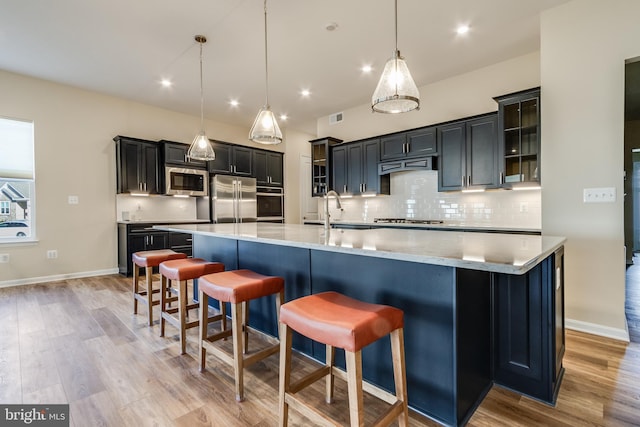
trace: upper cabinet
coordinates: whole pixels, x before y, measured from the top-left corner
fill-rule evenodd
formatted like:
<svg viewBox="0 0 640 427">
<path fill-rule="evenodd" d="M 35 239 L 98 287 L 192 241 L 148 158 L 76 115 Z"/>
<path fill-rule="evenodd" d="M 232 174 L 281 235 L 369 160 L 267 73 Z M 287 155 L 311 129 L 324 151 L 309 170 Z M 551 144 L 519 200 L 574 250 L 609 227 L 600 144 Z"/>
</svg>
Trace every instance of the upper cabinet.
<svg viewBox="0 0 640 427">
<path fill-rule="evenodd" d="M 380 139 L 380 161 L 417 157 L 431 156 L 437 154 L 436 130 L 434 126 L 386 136 Z"/>
<path fill-rule="evenodd" d="M 216 156 L 214 160 L 208 162 L 208 169 L 211 174 L 228 174 L 242 176 L 252 176 L 252 149 L 248 147 L 218 142 L 212 142 L 212 146 Z"/>
<path fill-rule="evenodd" d="M 274 186 L 283 187 L 283 155 L 280 153 L 255 149 L 253 151 L 253 175 L 256 179 L 257 185 Z"/>
<path fill-rule="evenodd" d="M 516 187 L 522 183 L 540 185 L 540 88 L 532 89 L 494 98 L 498 103 L 498 127 L 499 131 L 498 140 L 500 163 L 500 184 L 504 187 Z"/>
<path fill-rule="evenodd" d="M 117 179 L 117 193 L 131 193 L 162 194 L 162 175 L 160 172 L 160 146 L 156 142 L 122 136 L 117 136 L 113 139 L 116 143 Z"/>
<path fill-rule="evenodd" d="M 189 168 L 206 168 L 206 161 L 193 159 L 188 158 L 189 145 L 181 143 L 163 140 L 159 143 L 163 144 L 164 161 L 165 165 L 171 165 Z"/>
<path fill-rule="evenodd" d="M 439 163 L 438 191 L 452 191 L 456 190 L 496 188 L 498 184 L 498 164 L 496 140 L 497 124 L 497 115 L 493 113 L 488 115 L 466 120 L 460 121 L 437 127 L 440 158 Z"/>
<path fill-rule="evenodd" d="M 335 146 L 332 150 L 333 172 L 333 181 L 335 189 L 339 194 L 359 195 L 368 194 L 390 194 L 390 179 L 389 175 L 378 175 L 378 163 L 380 159 L 380 138 L 375 138 L 367 140 Z"/>
<path fill-rule="evenodd" d="M 342 140 L 330 137 L 326 137 L 309 141 L 312 145 L 312 196 L 324 196 L 328 190 L 334 189 L 330 148 L 331 147 L 342 142 Z"/>
</svg>

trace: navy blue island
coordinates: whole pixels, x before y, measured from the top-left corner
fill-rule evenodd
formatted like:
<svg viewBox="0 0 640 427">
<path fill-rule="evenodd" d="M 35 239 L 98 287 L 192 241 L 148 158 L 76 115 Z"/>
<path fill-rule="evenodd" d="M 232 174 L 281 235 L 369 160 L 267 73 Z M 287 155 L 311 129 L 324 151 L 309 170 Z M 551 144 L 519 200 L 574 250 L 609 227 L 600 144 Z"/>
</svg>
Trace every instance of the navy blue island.
<svg viewBox="0 0 640 427">
<path fill-rule="evenodd" d="M 346 230 L 333 228 L 327 232 L 319 226 L 259 223 L 238 224 L 198 224 L 155 226 L 160 229 L 193 234 L 194 256 L 222 262 L 230 269 L 248 268 L 261 273 L 285 277 L 286 301 L 306 295 L 331 290 L 368 302 L 392 305 L 405 312 L 405 343 L 409 407 L 445 425 L 458 426 L 466 423 L 494 383 L 552 405 L 556 399 L 563 373 L 562 360 L 564 351 L 563 250 L 565 239 L 561 237 L 493 233 L 395 229 Z M 386 337 L 363 350 L 363 378 L 382 390 L 394 391 L 389 341 Z M 272 300 L 252 300 L 250 325 L 254 328 L 272 336 L 278 335 Z M 294 336 L 294 348 L 318 360 L 324 361 L 324 348 L 301 336 Z M 344 368 L 343 355 L 337 352 L 336 363 Z"/>
</svg>

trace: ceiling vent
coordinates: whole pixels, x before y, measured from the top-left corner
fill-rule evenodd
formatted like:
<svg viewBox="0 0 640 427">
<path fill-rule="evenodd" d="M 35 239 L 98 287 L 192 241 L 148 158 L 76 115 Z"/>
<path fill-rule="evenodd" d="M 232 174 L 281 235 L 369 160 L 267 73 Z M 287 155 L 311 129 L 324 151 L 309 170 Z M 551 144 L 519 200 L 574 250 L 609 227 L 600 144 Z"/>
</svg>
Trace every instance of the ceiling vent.
<svg viewBox="0 0 640 427">
<path fill-rule="evenodd" d="M 331 125 L 339 123 L 343 121 L 343 112 L 338 112 L 340 113 L 335 113 L 330 115 L 329 118 L 329 122 Z"/>
</svg>

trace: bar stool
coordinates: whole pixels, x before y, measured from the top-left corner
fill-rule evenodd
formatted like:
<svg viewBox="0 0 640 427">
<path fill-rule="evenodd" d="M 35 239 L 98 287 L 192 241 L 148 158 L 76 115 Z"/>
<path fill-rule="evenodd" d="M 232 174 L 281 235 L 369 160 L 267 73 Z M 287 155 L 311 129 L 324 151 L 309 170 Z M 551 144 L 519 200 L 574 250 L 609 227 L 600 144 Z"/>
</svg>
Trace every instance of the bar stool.
<svg viewBox="0 0 640 427">
<path fill-rule="evenodd" d="M 180 330 L 181 354 L 186 354 L 186 330 L 200 325 L 198 319 L 190 322 L 186 320 L 189 310 L 200 307 L 198 303 L 188 304 L 187 281 L 197 279 L 204 275 L 225 271 L 224 264 L 217 262 L 209 262 L 200 258 L 187 258 L 161 262 L 159 268 L 161 279 L 160 305 L 161 309 L 160 330 L 160 336 L 164 337 L 166 320 Z M 222 321 L 222 330 L 226 330 L 226 317 L 225 306 L 221 305 L 221 314 L 207 317 L 207 323 L 218 321 Z M 177 299 L 178 307 L 168 307 L 168 303 Z M 177 288 L 171 287 L 171 281 L 177 281 L 179 284 Z M 170 289 L 177 297 L 167 298 Z M 179 315 L 174 316 L 175 312 Z"/>
<path fill-rule="evenodd" d="M 153 267 L 157 267 L 162 262 L 177 259 L 187 258 L 186 254 L 173 251 L 170 249 L 143 251 L 132 253 L 133 271 L 133 308 L 134 314 L 137 314 L 138 300 L 147 305 L 148 309 L 148 318 L 149 326 L 153 325 L 153 313 L 152 309 L 153 305 L 158 305 L 160 301 L 153 301 L 153 293 L 159 293 L 159 289 L 153 290 Z M 139 272 L 141 267 L 145 268 L 146 284 L 146 290 L 139 290 Z"/>
<path fill-rule="evenodd" d="M 284 301 L 284 279 L 276 276 L 267 276 L 248 270 L 244 269 L 211 274 L 203 276 L 199 279 L 200 323 L 200 372 L 205 370 L 206 350 L 213 352 L 216 356 L 234 367 L 236 400 L 241 402 L 244 398 L 243 375 L 244 367 L 247 367 L 279 351 L 280 344 L 272 345 L 248 356 L 248 332 L 249 300 L 276 294 L 276 315 L 278 315 L 281 305 Z M 231 304 L 231 311 L 232 327 L 231 331 L 227 330 L 208 336 L 206 321 L 202 314 L 206 313 L 207 297 L 217 299 L 222 306 L 227 302 Z M 233 347 L 233 356 L 212 344 L 216 341 L 229 336 L 232 335 Z"/>
<path fill-rule="evenodd" d="M 334 375 L 345 376 L 343 372 L 333 366 L 334 361 L 335 347 L 345 349 L 350 416 L 350 426 L 364 426 L 362 368 L 361 349 L 390 333 L 395 387 L 395 398 L 390 395 L 392 404 L 378 419 L 373 425 L 388 425 L 397 418 L 400 426 L 408 426 L 408 414 L 403 331 L 403 312 L 399 309 L 388 306 L 362 302 L 335 292 L 325 292 L 300 298 L 282 305 L 280 315 L 280 334 L 281 349 L 280 353 L 279 410 L 279 426 L 287 426 L 289 406 L 311 419 L 326 425 L 330 423 L 327 417 L 295 396 L 298 391 L 326 376 L 326 402 L 331 403 L 333 399 L 333 389 Z M 292 329 L 313 340 L 326 345 L 326 364 L 295 383 L 291 384 Z"/>
</svg>

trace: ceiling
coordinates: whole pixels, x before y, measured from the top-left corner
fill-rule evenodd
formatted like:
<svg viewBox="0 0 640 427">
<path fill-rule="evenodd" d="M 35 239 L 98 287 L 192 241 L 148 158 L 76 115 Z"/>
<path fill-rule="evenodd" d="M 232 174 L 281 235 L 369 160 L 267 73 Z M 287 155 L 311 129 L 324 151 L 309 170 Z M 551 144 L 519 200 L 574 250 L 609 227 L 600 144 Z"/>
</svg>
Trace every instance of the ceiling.
<svg viewBox="0 0 640 427">
<path fill-rule="evenodd" d="M 209 38 L 203 49 L 205 117 L 249 128 L 265 99 L 264 46 L 264 10 L 262 0 L 28 0 L 1 0 L 0 5 L 0 69 L 87 89 L 197 116 L 200 112 L 199 47 L 193 36 L 200 33 Z M 316 118 L 369 102 L 384 64 L 394 50 L 394 4 L 392 0 L 270 0 L 268 6 L 269 99 L 273 112 L 288 114 L 288 120 L 279 124 L 316 135 Z M 569 0 L 400 0 L 398 6 L 398 47 L 406 60 L 418 87 L 534 51 L 539 50 L 539 15 L 542 10 L 564 3 Z M 471 26 L 468 36 L 458 36 L 454 30 L 461 22 Z M 159 83 L 162 78 L 171 78 L 174 86 L 164 89 Z M 373 67 L 371 74 L 364 74 L 360 69 L 366 63 Z M 329 23 L 338 23 L 334 32 L 326 29 Z M 306 98 L 299 94 L 304 88 L 312 93 Z M 229 106 L 230 99 L 238 99 L 238 107 Z"/>
</svg>

